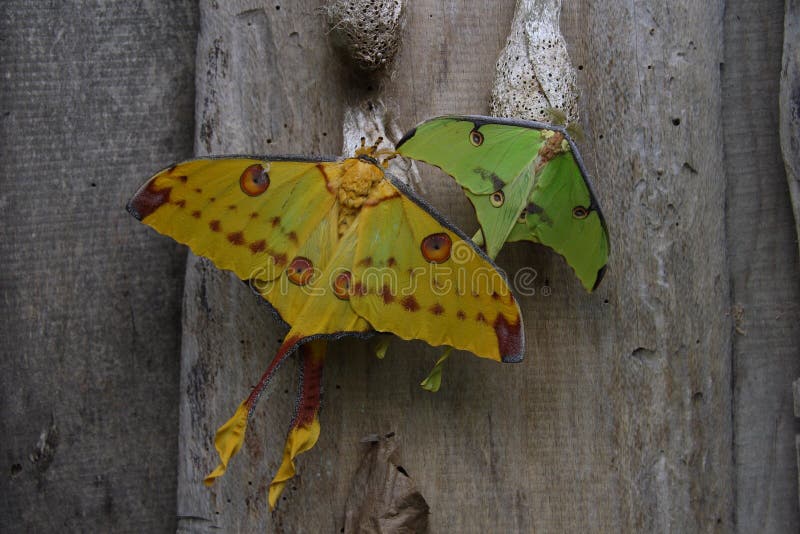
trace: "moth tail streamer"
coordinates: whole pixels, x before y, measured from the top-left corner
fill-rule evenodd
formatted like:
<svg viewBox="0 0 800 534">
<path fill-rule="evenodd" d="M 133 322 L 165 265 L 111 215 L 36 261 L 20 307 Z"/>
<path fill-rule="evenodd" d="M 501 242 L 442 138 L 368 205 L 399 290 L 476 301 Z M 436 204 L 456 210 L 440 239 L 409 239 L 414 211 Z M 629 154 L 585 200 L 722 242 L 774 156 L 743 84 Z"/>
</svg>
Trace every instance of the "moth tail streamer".
<svg viewBox="0 0 800 534">
<path fill-rule="evenodd" d="M 303 360 L 301 370 L 301 384 L 297 402 L 296 413 L 287 436 L 283 454 L 282 462 L 275 476 L 270 484 L 268 497 L 270 509 L 274 511 L 278 500 L 288 481 L 295 476 L 296 472 L 294 461 L 298 455 L 311 449 L 316 443 L 320 434 L 319 412 L 321 403 L 322 383 L 322 374 L 325 356 L 326 344 L 325 340 L 316 340 L 303 345 L 300 350 Z"/>
<path fill-rule="evenodd" d="M 247 424 L 249 410 L 246 399 L 240 404 L 235 413 L 228 421 L 217 430 L 215 438 L 215 447 L 220 458 L 220 463 L 204 480 L 205 486 L 211 486 L 215 480 L 224 474 L 231 458 L 240 450 L 243 443 Z"/>
<path fill-rule="evenodd" d="M 214 441 L 220 460 L 218 465 L 204 480 L 205 486 L 210 486 L 226 472 L 229 461 L 241 448 L 244 442 L 248 420 L 258 400 L 271 380 L 278 368 L 297 345 L 298 339 L 293 338 L 287 340 L 282 344 L 273 360 L 250 395 L 241 403 L 231 418 L 217 430 Z"/>
</svg>

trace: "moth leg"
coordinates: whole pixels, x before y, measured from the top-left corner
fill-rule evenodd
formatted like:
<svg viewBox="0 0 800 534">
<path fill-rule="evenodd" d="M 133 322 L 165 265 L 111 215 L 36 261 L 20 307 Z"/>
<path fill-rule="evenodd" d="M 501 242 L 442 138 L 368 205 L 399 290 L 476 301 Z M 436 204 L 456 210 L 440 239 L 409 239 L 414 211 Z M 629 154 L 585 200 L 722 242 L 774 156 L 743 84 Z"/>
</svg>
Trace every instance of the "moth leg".
<svg viewBox="0 0 800 534">
<path fill-rule="evenodd" d="M 282 462 L 269 487 L 269 501 L 270 509 L 274 510 L 278 500 L 288 480 L 294 477 L 296 472 L 294 460 L 298 455 L 311 449 L 317 442 L 320 432 L 320 425 L 318 417 L 320 408 L 322 388 L 322 375 L 326 345 L 326 340 L 315 340 L 300 346 L 300 352 L 302 359 L 300 382 L 300 389 L 297 400 L 295 416 L 290 426 L 285 445 Z"/>
<path fill-rule="evenodd" d="M 374 156 L 379 159 L 382 166 L 385 169 L 389 167 L 389 162 L 400 155 L 392 149 L 380 149 L 375 152 Z"/>
<path fill-rule="evenodd" d="M 426 390 L 432 392 L 436 392 L 440 389 L 442 373 L 444 364 L 451 354 L 452 350 L 452 347 L 447 347 L 440 358 L 439 358 L 431 371 L 425 379 L 420 384 L 421 387 Z"/>
<path fill-rule="evenodd" d="M 374 352 L 375 356 L 379 359 L 384 359 L 388 350 L 391 339 L 391 336 L 387 335 L 379 335 L 372 339 L 375 339 L 370 345 L 371 350 Z"/>
<path fill-rule="evenodd" d="M 297 339 L 291 339 L 283 343 L 267 369 L 262 376 L 259 382 L 248 397 L 240 404 L 232 417 L 217 430 L 214 441 L 216 449 L 220 458 L 220 464 L 203 480 L 206 486 L 212 485 L 215 480 L 224 474 L 230 460 L 241 448 L 243 444 L 248 420 L 258 400 L 268 385 L 278 368 L 297 345 Z"/>
<path fill-rule="evenodd" d="M 482 230 L 479 229 L 474 235 L 471 239 L 475 244 L 479 246 L 483 246 L 484 244 L 484 239 L 483 235 Z"/>
</svg>

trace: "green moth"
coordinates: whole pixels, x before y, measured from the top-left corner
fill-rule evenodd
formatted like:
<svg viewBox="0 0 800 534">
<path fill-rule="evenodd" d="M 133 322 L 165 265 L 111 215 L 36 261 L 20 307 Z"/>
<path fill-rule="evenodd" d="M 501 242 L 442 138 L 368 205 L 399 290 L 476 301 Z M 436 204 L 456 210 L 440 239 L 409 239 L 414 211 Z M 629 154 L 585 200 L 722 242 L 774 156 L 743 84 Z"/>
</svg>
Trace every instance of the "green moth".
<svg viewBox="0 0 800 534">
<path fill-rule="evenodd" d="M 478 116 L 444 116 L 425 121 L 409 132 L 398 143 L 395 150 L 401 155 L 435 165 L 451 176 L 461 185 L 474 207 L 481 228 L 473 239 L 479 245 L 484 244 L 488 255 L 494 259 L 505 242 L 530 241 L 548 246 L 564 257 L 588 292 L 594 290 L 603 278 L 609 254 L 609 237 L 604 218 L 575 143 L 563 126 L 530 121 Z"/>
</svg>

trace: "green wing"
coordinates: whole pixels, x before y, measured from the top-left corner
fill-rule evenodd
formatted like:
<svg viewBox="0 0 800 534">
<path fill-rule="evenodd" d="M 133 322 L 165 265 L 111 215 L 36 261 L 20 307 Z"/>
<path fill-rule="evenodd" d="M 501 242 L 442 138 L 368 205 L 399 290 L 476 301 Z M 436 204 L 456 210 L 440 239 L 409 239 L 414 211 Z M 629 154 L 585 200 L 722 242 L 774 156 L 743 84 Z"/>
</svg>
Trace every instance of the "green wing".
<svg viewBox="0 0 800 534">
<path fill-rule="evenodd" d="M 588 291 L 595 289 L 602 279 L 609 254 L 609 238 L 604 219 L 576 146 L 564 127 L 537 122 L 478 116 L 446 116 L 425 121 L 404 136 L 395 149 L 399 154 L 435 165 L 453 177 L 462 187 L 475 208 L 488 255 L 494 258 L 505 242 L 527 240 L 549 246 L 564 257 Z"/>
</svg>

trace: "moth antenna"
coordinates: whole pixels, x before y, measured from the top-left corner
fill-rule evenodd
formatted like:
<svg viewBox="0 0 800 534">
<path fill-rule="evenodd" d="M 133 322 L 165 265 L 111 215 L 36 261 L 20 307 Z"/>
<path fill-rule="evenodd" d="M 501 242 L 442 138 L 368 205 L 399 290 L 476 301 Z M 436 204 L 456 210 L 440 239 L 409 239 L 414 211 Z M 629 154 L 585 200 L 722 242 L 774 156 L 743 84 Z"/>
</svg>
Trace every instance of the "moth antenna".
<svg viewBox="0 0 800 534">
<path fill-rule="evenodd" d="M 585 136 L 583 130 L 579 124 L 575 123 L 572 123 L 567 126 L 566 130 L 574 140 L 580 142 L 584 140 Z"/>
<path fill-rule="evenodd" d="M 383 140 L 383 139 L 384 138 L 379 136 L 375 142 L 365 151 L 367 155 L 372 156 L 376 154 L 378 149 L 378 147 Z M 362 143 L 362 147 L 363 149 L 363 145 Z"/>
<path fill-rule="evenodd" d="M 561 126 L 565 126 L 567 123 L 567 116 L 565 112 L 557 108 L 553 107 L 549 107 L 544 111 L 548 116 L 550 121 L 554 124 Z"/>
</svg>

